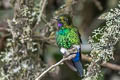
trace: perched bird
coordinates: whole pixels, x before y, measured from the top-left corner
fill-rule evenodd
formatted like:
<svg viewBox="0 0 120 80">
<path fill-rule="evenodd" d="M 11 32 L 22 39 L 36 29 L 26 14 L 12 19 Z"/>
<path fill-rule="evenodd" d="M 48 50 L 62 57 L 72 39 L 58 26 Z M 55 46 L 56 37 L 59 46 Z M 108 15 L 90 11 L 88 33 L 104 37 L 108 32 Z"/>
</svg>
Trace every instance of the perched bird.
<svg viewBox="0 0 120 80">
<path fill-rule="evenodd" d="M 70 16 L 66 14 L 62 14 L 64 15 L 60 15 L 57 19 L 58 31 L 56 33 L 56 40 L 57 44 L 60 49 L 61 53 L 65 54 L 63 56 L 66 54 L 67 50 L 72 48 L 73 47 L 77 49 L 77 52 L 75 53 L 69 53 L 72 54 L 76 54 L 75 57 L 74 57 L 69 61 L 66 62 L 71 69 L 78 72 L 79 76 L 82 77 L 83 75 L 83 69 L 81 61 L 81 46 L 80 46 L 82 42 L 80 36 L 80 35 L 77 28 L 73 25 L 72 20 Z"/>
</svg>

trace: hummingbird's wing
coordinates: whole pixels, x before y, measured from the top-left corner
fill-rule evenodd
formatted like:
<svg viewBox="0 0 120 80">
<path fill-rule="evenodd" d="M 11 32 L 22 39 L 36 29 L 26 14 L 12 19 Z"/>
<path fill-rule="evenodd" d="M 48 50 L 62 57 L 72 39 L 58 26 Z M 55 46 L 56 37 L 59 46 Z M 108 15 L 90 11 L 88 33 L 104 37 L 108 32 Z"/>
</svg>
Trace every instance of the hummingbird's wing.
<svg viewBox="0 0 120 80">
<path fill-rule="evenodd" d="M 82 43 L 81 36 L 81 35 L 78 31 L 79 38 L 81 43 Z"/>
</svg>

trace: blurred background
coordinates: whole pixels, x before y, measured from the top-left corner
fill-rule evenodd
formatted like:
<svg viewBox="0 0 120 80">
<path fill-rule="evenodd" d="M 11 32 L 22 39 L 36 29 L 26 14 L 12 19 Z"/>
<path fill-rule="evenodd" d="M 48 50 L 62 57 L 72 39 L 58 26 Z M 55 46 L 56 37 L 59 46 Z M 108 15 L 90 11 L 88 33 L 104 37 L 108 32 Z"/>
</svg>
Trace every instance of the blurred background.
<svg viewBox="0 0 120 80">
<path fill-rule="evenodd" d="M 98 20 L 97 18 L 103 13 L 107 11 L 112 8 L 116 7 L 119 1 L 120 0 L 79 0 L 77 4 L 73 6 L 73 10 L 74 8 L 72 19 L 73 17 L 73 24 L 78 27 L 81 34 L 82 42 L 83 40 L 82 49 L 82 53 L 90 55 L 89 54 L 91 50 L 91 48 L 89 44 L 88 43 L 88 39 L 94 29 L 96 29 L 101 26 L 99 25 L 104 25 L 104 21 L 102 20 Z M 14 15 L 14 12 L 12 7 L 10 3 L 10 0 L 0 0 L 0 51 L 4 51 L 6 42 L 6 39 L 10 36 L 9 31 L 8 33 L 5 29 L 8 27 L 7 20 L 8 19 L 12 19 Z M 48 76 L 50 76 L 46 78 L 45 76 L 43 80 L 76 80 L 80 80 L 77 74 L 69 69 L 66 65 L 62 65 L 58 67 L 57 66 L 56 70 L 49 72 Z M 62 58 L 62 56 L 60 53 L 59 48 L 54 45 L 47 45 L 46 43 L 42 49 L 44 50 L 39 52 L 44 53 L 43 55 L 42 53 L 42 60 L 47 64 L 50 66 L 50 65 L 54 64 Z M 45 8 L 45 12 L 44 12 L 46 15 L 48 23 L 49 22 L 53 16 L 56 10 L 57 10 L 61 7 L 60 6 L 64 4 L 66 0 L 48 0 L 47 6 Z M 115 71 L 107 68 L 103 68 L 104 77 L 99 80 L 120 80 L 120 71 Z M 114 60 L 111 60 L 110 62 L 115 64 L 119 64 L 120 66 L 120 42 L 115 46 L 114 55 Z M 36 28 L 35 34 L 39 35 L 40 34 L 39 26 L 37 30 Z M 86 63 L 88 62 L 83 61 L 84 65 L 84 68 L 86 68 Z M 44 25 L 43 21 L 42 23 L 41 21 L 41 25 Z M 37 0 L 35 1 L 40 1 L 38 0 Z"/>
</svg>

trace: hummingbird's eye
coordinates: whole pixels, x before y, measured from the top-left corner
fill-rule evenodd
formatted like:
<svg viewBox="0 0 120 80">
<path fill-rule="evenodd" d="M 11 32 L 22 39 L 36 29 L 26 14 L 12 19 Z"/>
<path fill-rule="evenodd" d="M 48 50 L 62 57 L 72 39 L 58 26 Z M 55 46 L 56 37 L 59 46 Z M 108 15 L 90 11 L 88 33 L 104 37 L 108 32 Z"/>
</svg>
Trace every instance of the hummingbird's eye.
<svg viewBox="0 0 120 80">
<path fill-rule="evenodd" d="M 66 23 L 69 24 L 70 24 L 68 18 L 65 18 Z"/>
<path fill-rule="evenodd" d="M 61 22 L 61 20 L 59 19 L 56 20 L 59 22 Z"/>
</svg>

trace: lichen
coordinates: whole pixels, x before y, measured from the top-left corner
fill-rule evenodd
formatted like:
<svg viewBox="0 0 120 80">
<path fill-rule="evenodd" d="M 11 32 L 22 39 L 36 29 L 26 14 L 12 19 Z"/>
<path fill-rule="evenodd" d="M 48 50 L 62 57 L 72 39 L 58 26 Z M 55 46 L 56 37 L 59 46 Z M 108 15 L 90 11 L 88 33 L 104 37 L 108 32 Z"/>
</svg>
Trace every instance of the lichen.
<svg viewBox="0 0 120 80">
<path fill-rule="evenodd" d="M 100 65 L 102 61 L 106 62 L 112 59 L 114 59 L 113 54 L 114 56 L 113 51 L 114 53 L 114 47 L 119 40 L 120 38 L 120 22 L 119 24 L 120 20 L 120 6 L 119 6 L 120 4 L 118 4 L 118 7 L 110 10 L 109 12 L 102 14 L 103 15 L 99 17 L 103 17 L 101 18 L 104 19 L 106 22 L 105 26 L 99 26 L 101 27 L 93 31 L 93 37 L 92 35 L 89 39 L 89 43 L 91 44 L 92 48 L 92 50 L 90 54 L 92 58 L 92 62 L 91 63 L 88 67 L 88 70 L 85 76 L 86 76 L 90 79 L 88 80 L 97 80 L 97 76 L 98 78 L 101 71 Z M 85 80 L 87 80 L 86 77 Z M 94 79 L 93 77 L 94 75 Z"/>
</svg>

